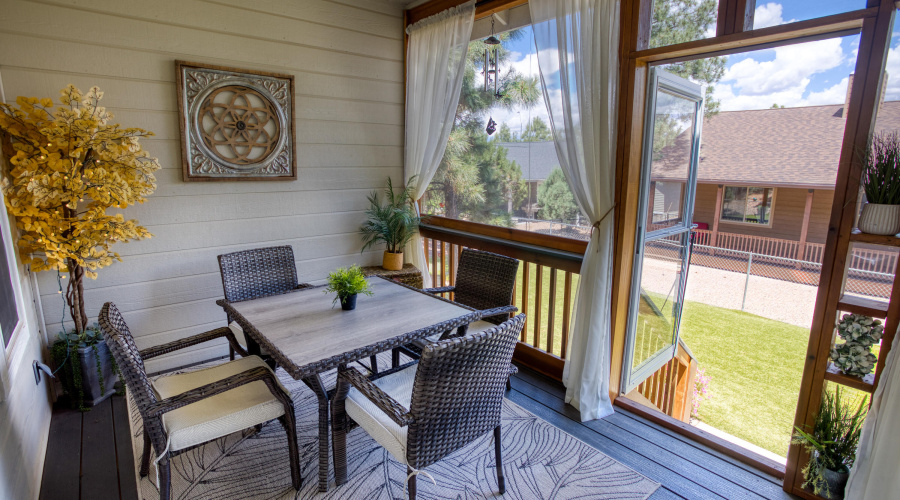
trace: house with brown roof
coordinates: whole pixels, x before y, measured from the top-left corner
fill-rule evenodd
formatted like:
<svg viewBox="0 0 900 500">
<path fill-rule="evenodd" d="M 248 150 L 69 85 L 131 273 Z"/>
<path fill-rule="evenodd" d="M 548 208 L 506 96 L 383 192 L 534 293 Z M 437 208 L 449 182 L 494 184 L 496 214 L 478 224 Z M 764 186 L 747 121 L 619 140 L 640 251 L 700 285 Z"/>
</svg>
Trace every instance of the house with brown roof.
<svg viewBox="0 0 900 500">
<path fill-rule="evenodd" d="M 827 232 L 846 117 L 844 104 L 820 106 L 721 112 L 705 120 L 703 125 L 698 176 L 693 219 L 701 228 L 713 231 L 710 243 L 714 246 L 718 232 L 799 241 L 795 257 L 804 260 L 806 243 L 824 243 Z M 653 188 L 651 193 L 652 219 L 648 223 L 660 223 L 679 216 L 689 149 L 689 134 L 683 134 L 658 152 L 652 164 L 651 181 Z M 876 132 L 900 130 L 900 101 L 882 103 L 876 122 Z"/>
</svg>

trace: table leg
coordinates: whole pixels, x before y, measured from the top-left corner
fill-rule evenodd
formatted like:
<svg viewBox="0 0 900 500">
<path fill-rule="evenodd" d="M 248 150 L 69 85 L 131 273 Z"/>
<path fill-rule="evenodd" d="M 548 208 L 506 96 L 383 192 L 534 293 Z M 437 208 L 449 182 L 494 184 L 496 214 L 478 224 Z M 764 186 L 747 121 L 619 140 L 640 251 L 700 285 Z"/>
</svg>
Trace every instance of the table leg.
<svg viewBox="0 0 900 500">
<path fill-rule="evenodd" d="M 336 391 L 332 400 L 332 448 L 335 477 L 335 481 L 337 486 L 344 484 L 347 480 L 347 465 L 346 434 L 348 430 L 348 419 L 345 410 L 345 400 L 350 388 L 350 384 L 338 377 Z M 346 369 L 346 365 L 340 365 L 338 373 Z"/>
<path fill-rule="evenodd" d="M 318 438 L 319 442 L 319 492 L 327 492 L 328 488 L 329 448 L 328 438 L 329 416 L 329 402 L 327 392 L 319 375 L 317 374 L 303 380 L 317 396 L 319 408 L 319 434 Z"/>
</svg>

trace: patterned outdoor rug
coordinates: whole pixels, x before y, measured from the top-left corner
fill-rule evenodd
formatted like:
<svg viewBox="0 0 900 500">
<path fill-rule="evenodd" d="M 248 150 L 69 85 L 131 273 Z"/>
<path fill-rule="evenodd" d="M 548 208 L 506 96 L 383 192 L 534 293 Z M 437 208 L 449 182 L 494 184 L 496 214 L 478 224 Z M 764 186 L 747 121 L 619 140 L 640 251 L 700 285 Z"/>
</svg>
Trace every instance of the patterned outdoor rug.
<svg viewBox="0 0 900 500">
<path fill-rule="evenodd" d="M 315 395 L 302 382 L 293 380 L 282 370 L 277 371 L 282 383 L 292 392 L 296 411 L 303 486 L 298 493 L 291 487 L 286 435 L 278 421 L 267 423 L 259 433 L 251 431 L 231 435 L 177 456 L 172 461 L 172 499 L 403 499 L 406 466 L 396 461 L 359 427 L 348 433 L 348 483 L 335 488 L 332 474 L 328 493 L 317 492 L 317 407 Z M 436 479 L 437 487 L 423 474 L 417 481 L 417 497 L 421 499 L 479 499 L 492 497 L 510 499 L 646 499 L 659 485 L 505 399 L 502 416 L 504 473 L 506 480 L 506 494 L 501 497 L 498 492 L 495 470 L 493 438 L 491 433 L 426 469 Z M 133 401 L 128 397 L 135 464 L 139 464 L 143 444 L 141 419 Z M 159 499 L 152 462 L 149 477 L 138 479 L 139 496 L 146 500 Z"/>
</svg>

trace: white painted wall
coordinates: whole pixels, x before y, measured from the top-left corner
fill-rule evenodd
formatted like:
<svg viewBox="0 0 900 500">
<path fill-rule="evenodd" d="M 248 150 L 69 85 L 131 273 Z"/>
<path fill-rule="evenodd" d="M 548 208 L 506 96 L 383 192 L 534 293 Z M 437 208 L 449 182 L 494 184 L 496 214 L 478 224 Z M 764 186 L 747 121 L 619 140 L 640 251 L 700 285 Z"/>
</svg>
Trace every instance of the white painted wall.
<svg viewBox="0 0 900 500">
<path fill-rule="evenodd" d="M 36 311 L 31 276 L 18 258 L 14 243 L 12 226 L 8 221 L 2 194 L 0 194 L 0 244 L 5 246 L 6 254 L 9 259 L 10 275 L 17 305 L 19 322 L 6 348 L 0 341 L 0 499 L 22 499 L 37 498 L 43 466 L 51 413 L 47 379 L 43 377 L 40 384 L 35 383 L 31 366 L 33 360 L 41 360 L 45 338 L 40 329 L 40 321 Z M 2 78 L 0 78 L 0 100 L 4 96 Z M 4 267 L 8 262 L 0 262 Z"/>
<path fill-rule="evenodd" d="M 128 209 L 125 214 L 136 218 L 154 234 L 153 239 L 117 246 L 124 261 L 100 271 L 100 279 L 86 284 L 89 315 L 95 317 L 104 301 L 113 300 L 122 310 L 141 349 L 225 325 L 225 315 L 215 302 L 222 294 L 216 255 L 259 246 L 292 244 L 301 281 L 320 281 L 335 267 L 357 263 L 365 266 L 380 262 L 380 251 L 361 253 L 357 229 L 362 220 L 368 192 L 385 187 L 388 176 L 401 183 L 404 110 L 402 16 L 399 5 L 371 0 L 64 0 L 3 0 L 0 17 L 0 64 L 8 101 L 19 95 L 54 97 L 68 82 L 84 89 L 97 84 L 105 93 L 104 102 L 121 125 L 147 128 L 157 135 L 144 145 L 164 166 L 157 176 L 159 187 L 146 204 Z M 182 180 L 174 63 L 176 59 L 293 74 L 296 79 L 295 112 L 298 180 L 291 182 L 222 182 L 186 183 Z M 41 273 L 38 279 L 45 320 L 52 337 L 58 332 L 63 308 L 54 273 Z M 147 366 L 152 371 L 226 354 L 224 345 L 218 344 L 164 358 Z"/>
</svg>

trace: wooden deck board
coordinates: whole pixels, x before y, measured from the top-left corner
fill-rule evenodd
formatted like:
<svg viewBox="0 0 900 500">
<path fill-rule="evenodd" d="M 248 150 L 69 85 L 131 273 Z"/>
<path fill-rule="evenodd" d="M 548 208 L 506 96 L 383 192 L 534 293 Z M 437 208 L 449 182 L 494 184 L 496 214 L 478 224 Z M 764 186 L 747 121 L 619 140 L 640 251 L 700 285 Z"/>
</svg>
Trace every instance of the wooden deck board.
<svg viewBox="0 0 900 500">
<path fill-rule="evenodd" d="M 118 469 L 111 400 L 107 399 L 93 408 L 83 416 L 82 440 L 82 457 L 81 498 L 86 499 L 111 497 L 113 493 L 119 495 Z"/>
<path fill-rule="evenodd" d="M 527 369 L 522 369 L 512 380 L 513 390 L 507 394 L 509 399 L 573 436 L 662 485 L 650 498 L 654 500 L 744 498 L 788 499 L 795 498 L 781 491 L 781 482 L 775 478 L 617 407 L 616 414 L 606 419 L 582 423 L 576 410 L 564 402 L 564 389 L 559 383 Z M 98 498 L 136 499 L 135 469 L 127 410 L 124 398 L 115 396 L 88 413 L 57 409 L 53 413 L 41 499 L 79 499 Z"/>
<path fill-rule="evenodd" d="M 81 469 L 82 413 L 74 410 L 64 409 L 57 407 L 53 411 L 50 427 L 43 473 L 43 480 L 40 495 L 40 500 L 77 500 L 79 496 L 80 475 Z"/>
</svg>

